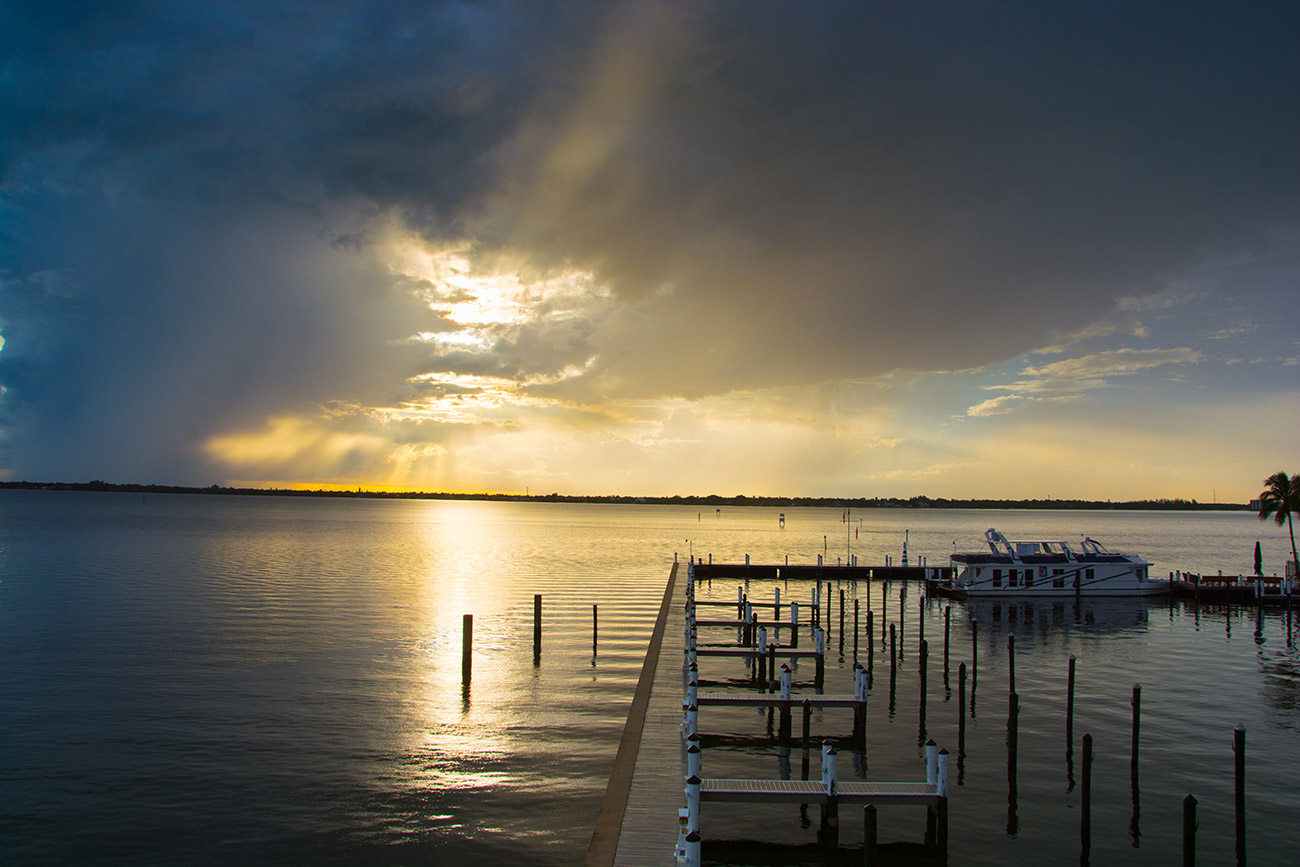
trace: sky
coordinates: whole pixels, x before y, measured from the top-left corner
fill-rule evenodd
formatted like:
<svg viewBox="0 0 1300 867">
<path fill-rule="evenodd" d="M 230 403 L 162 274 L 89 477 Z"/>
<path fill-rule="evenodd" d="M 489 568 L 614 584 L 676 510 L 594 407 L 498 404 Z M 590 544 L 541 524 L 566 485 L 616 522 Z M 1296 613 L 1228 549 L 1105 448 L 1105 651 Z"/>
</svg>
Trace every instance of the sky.
<svg viewBox="0 0 1300 867">
<path fill-rule="evenodd" d="M 777 2 L 23 3 L 0 5 L 0 471 L 2 479 L 585 494 L 1249 500 L 1275 470 L 1300 471 L 1300 6 L 1293 3 Z"/>
</svg>

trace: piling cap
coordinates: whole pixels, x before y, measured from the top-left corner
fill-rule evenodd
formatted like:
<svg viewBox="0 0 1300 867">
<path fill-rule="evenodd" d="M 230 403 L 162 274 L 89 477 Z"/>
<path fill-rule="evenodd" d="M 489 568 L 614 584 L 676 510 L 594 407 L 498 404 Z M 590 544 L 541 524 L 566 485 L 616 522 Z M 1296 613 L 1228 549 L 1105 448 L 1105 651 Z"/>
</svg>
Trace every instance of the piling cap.
<svg viewBox="0 0 1300 867">
<path fill-rule="evenodd" d="M 925 746 L 928 747 L 937 746 L 936 742 L 933 738 L 929 738 L 926 742 Z"/>
<path fill-rule="evenodd" d="M 700 785 L 702 782 L 701 778 L 696 774 L 692 774 L 686 778 L 686 783 L 690 785 Z"/>
</svg>

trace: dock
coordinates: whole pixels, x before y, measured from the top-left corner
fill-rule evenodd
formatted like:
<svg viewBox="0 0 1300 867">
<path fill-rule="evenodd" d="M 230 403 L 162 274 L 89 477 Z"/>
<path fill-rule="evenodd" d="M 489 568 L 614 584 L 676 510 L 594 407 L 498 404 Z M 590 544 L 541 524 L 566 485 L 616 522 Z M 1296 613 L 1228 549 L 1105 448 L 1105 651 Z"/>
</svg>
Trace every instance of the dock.
<svg viewBox="0 0 1300 867">
<path fill-rule="evenodd" d="M 868 812 L 874 820 L 876 806 L 906 804 L 928 809 L 927 843 L 947 848 L 947 752 L 927 743 L 925 779 L 905 782 L 839 780 L 836 752 L 829 741 L 821 743 L 821 779 L 714 779 L 701 774 L 699 720 L 700 708 L 734 706 L 769 707 L 782 711 L 781 739 L 791 743 L 791 709 L 802 709 L 804 716 L 803 746 L 809 747 L 808 711 L 812 706 L 853 708 L 853 742 L 866 742 L 867 673 L 856 666 L 854 695 L 821 695 L 820 683 L 826 649 L 824 634 L 816 624 L 749 620 L 695 621 L 694 590 L 703 564 L 692 563 L 691 570 L 674 562 L 585 863 L 591 867 L 653 867 L 701 863 L 701 841 L 724 835 L 719 827 L 710 832 L 701 804 L 715 802 L 819 805 L 824 829 L 838 838 L 838 809 L 841 804 L 872 805 Z M 703 657 L 744 659 L 752 670 L 764 666 L 758 687 L 739 685 L 723 690 L 699 691 L 698 667 Z M 772 657 L 815 658 L 818 664 L 817 692 L 792 693 L 790 669 L 783 665 L 778 693 L 775 667 L 767 663 Z M 813 649 L 800 650 L 768 644 L 762 626 L 788 630 L 812 629 Z M 697 646 L 696 631 L 703 624 L 737 628 L 739 643 L 728 646 Z M 916 568 L 916 580 L 932 577 L 937 570 Z M 744 611 L 747 600 L 721 603 Z M 873 820 L 868 839 L 876 839 Z"/>
</svg>

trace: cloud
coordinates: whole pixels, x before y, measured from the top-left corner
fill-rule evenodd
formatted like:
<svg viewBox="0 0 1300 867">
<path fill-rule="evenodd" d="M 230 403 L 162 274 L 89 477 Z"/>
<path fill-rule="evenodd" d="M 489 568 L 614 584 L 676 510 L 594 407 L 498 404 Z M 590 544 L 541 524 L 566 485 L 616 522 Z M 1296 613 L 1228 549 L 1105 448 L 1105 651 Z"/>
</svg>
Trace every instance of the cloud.
<svg viewBox="0 0 1300 867">
<path fill-rule="evenodd" d="M 241 472 L 305 474 L 390 464 L 395 443 L 413 464 L 489 468 L 492 444 L 532 437 L 536 452 L 501 451 L 524 466 L 543 466 L 542 425 L 600 421 L 614 440 L 642 443 L 646 415 L 695 402 L 729 418 L 771 421 L 789 391 L 882 380 L 895 371 L 970 371 L 1018 357 L 1047 342 L 1052 352 L 1154 327 L 1135 316 L 1173 312 L 1182 299 L 1265 278 L 1280 287 L 1300 269 L 1287 227 L 1300 226 L 1300 118 L 1292 111 L 1295 8 L 1119 4 L 1008 7 L 839 5 L 808 12 L 778 2 L 362 5 L 326 1 L 313 4 L 30 6 L 7 17 L 0 82 L 0 271 L 3 275 L 0 426 L 10 474 L 203 482 Z M 1182 339 L 1162 349 L 1105 351 L 1026 368 L 1013 394 L 1092 388 L 1138 371 L 1194 365 Z M 887 417 L 899 395 L 858 395 L 838 416 L 819 393 L 791 403 L 860 449 L 909 435 L 867 418 L 867 403 Z M 289 459 L 253 458 L 266 436 L 302 444 Z M 987 415 L 1013 404 L 998 398 L 970 405 L 969 415 Z M 833 470 L 808 459 L 807 473 L 830 479 Z M 359 406 L 346 420 L 320 407 Z M 1271 310 L 1295 310 L 1278 289 Z M 504 481 L 519 470 L 483 470 Z"/>
</svg>

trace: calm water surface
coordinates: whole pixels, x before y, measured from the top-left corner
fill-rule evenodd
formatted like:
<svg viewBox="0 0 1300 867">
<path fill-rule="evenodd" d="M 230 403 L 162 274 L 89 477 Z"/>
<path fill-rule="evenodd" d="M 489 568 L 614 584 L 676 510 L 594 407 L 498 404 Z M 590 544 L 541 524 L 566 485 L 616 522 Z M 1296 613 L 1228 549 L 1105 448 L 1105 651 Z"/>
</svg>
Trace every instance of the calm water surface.
<svg viewBox="0 0 1300 867">
<path fill-rule="evenodd" d="M 1155 560 L 1154 570 L 1248 571 L 1256 538 L 1263 540 L 1266 573 L 1283 562 L 1286 535 L 1246 514 L 870 511 L 843 521 L 840 510 L 430 502 L 22 492 L 2 492 L 0 500 L 0 848 L 6 863 L 422 863 L 474 858 L 501 864 L 574 864 L 584 856 L 673 553 L 762 561 L 897 557 L 909 529 L 909 553 L 939 566 L 954 548 L 973 548 L 989 524 L 1015 537 L 1088 535 Z M 970 660 L 971 633 L 980 636 L 979 681 L 951 824 L 954 863 L 1034 863 L 1045 852 L 1077 860 L 1079 754 L 1067 765 L 1063 724 L 1065 659 L 1079 657 L 1077 732 L 1095 736 L 1093 863 L 1176 863 L 1182 796 L 1193 791 L 1202 802 L 1202 863 L 1226 863 L 1232 852 L 1232 725 L 1247 725 L 1251 853 L 1261 863 L 1298 845 L 1290 783 L 1300 771 L 1297 658 L 1279 615 L 1163 604 L 953 607 L 952 695 L 942 680 L 942 604 L 920 605 L 915 584 L 902 602 L 903 651 L 891 704 L 887 675 L 878 667 L 870 705 L 868 754 L 843 763 L 872 778 L 915 776 L 924 734 L 956 750 L 956 664 Z M 717 810 L 730 835 L 796 843 L 811 839 L 796 810 L 758 816 Z M 772 747 L 724 745 L 706 752 L 706 774 L 776 775 L 783 758 Z M 1020 740 L 1012 790 L 1006 746 L 1006 635 L 1017 636 Z M 1136 824 L 1129 767 L 1129 694 L 1134 680 L 1144 684 L 1142 764 Z M 931 650 L 926 715 L 920 718 L 916 621 L 923 611 Z M 460 661 L 463 614 L 475 615 L 474 678 L 463 692 Z M 753 712 L 708 723 L 739 739 L 762 732 L 766 721 Z M 881 819 L 884 837 L 918 838 L 920 818 L 903 809 Z M 903 586 L 872 584 L 872 606 L 897 622 Z M 845 691 L 853 663 L 851 632 L 841 658 L 831 661 L 828 691 Z M 531 623 L 533 593 L 544 595 L 544 648 L 534 666 Z M 703 590 L 734 599 L 735 584 L 715 585 Z M 599 604 L 599 632 L 593 648 L 592 604 Z M 867 605 L 864 584 L 843 589 Z"/>
</svg>

